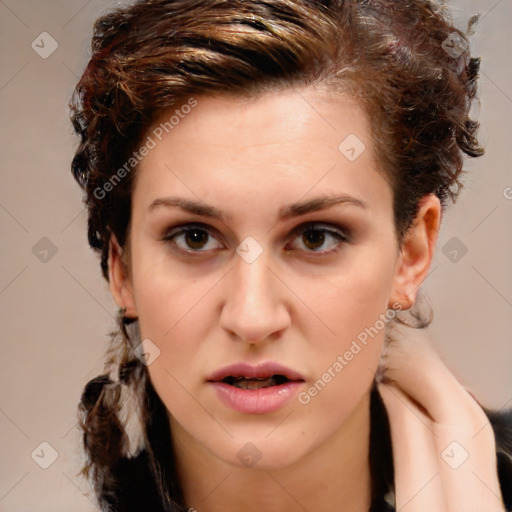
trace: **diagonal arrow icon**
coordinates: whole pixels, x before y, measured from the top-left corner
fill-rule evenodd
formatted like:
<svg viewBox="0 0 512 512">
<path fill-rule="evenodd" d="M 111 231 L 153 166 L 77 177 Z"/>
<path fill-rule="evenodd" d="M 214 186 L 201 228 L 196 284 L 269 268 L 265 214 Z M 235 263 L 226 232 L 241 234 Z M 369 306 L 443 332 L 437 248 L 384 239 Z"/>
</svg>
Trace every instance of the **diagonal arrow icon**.
<svg viewBox="0 0 512 512">
<path fill-rule="evenodd" d="M 57 459 L 59 455 L 57 451 L 53 447 L 50 443 L 44 441 L 39 444 L 31 453 L 31 457 L 34 462 L 42 469 L 48 469 Z"/>
<path fill-rule="evenodd" d="M 40 262 L 45 263 L 49 262 L 54 256 L 58 251 L 58 249 L 52 241 L 46 237 L 42 237 L 32 248 L 32 253 L 37 257 Z"/>
<path fill-rule="evenodd" d="M 248 236 L 238 245 L 236 249 L 236 253 L 247 263 L 252 263 L 262 254 L 263 250 L 262 246 L 252 237 Z"/>
<path fill-rule="evenodd" d="M 350 134 L 339 144 L 338 149 L 344 156 L 348 160 L 352 162 L 356 160 L 366 149 L 364 143 L 354 134 Z"/>
<path fill-rule="evenodd" d="M 58 49 L 59 45 L 57 41 L 47 32 L 42 32 L 31 42 L 31 47 L 41 58 L 46 59 L 48 58 Z"/>
</svg>

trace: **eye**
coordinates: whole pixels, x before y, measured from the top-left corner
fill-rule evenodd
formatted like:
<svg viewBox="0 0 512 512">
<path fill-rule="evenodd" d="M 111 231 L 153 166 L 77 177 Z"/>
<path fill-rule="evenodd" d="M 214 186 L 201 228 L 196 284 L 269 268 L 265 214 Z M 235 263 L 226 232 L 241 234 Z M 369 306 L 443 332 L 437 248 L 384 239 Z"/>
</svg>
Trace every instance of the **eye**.
<svg viewBox="0 0 512 512">
<path fill-rule="evenodd" d="M 298 249 L 310 252 L 325 254 L 336 252 L 340 249 L 343 243 L 348 241 L 348 236 L 342 231 L 318 226 L 327 226 L 321 224 L 311 223 L 299 227 L 298 229 L 293 232 L 298 235 L 295 239 L 299 239 L 302 246 Z"/>
<path fill-rule="evenodd" d="M 309 223 L 298 227 L 293 232 L 294 240 L 299 239 L 301 246 L 297 249 L 312 253 L 326 254 L 337 252 L 342 244 L 348 241 L 348 237 L 343 230 L 334 229 L 329 225 L 314 223 Z M 201 224 L 186 224 L 188 225 L 179 226 L 166 233 L 162 240 L 174 244 L 179 250 L 189 253 L 196 253 L 223 248 L 223 245 L 215 239 L 209 227 Z"/>
<path fill-rule="evenodd" d="M 189 224 L 189 225 L 178 227 L 167 233 L 163 238 L 164 241 L 169 242 L 175 245 L 181 250 L 187 252 L 205 252 L 217 248 L 222 248 L 222 245 L 216 246 L 212 241 L 214 239 L 210 231 L 204 225 L 198 224 Z"/>
</svg>

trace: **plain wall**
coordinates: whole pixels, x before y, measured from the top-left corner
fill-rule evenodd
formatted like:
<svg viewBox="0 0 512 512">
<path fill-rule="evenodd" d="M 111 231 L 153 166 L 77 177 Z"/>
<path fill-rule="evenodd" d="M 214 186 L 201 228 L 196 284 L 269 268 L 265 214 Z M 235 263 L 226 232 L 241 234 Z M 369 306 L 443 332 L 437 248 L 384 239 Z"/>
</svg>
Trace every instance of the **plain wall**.
<svg viewBox="0 0 512 512">
<path fill-rule="evenodd" d="M 86 237 L 86 218 L 79 189 L 70 174 L 70 164 L 77 142 L 68 119 L 67 101 L 87 61 L 93 20 L 116 2 L 93 0 L 5 0 L 0 2 L 0 111 L 1 125 L 0 222 L 2 250 L 0 254 L 1 365 L 0 432 L 2 444 L 0 482 L 0 511 L 96 511 L 87 483 L 76 475 L 81 466 L 80 436 L 76 426 L 76 407 L 85 382 L 102 372 L 103 358 L 116 309 L 101 274 L 98 259 L 88 247 Z M 439 351 L 459 379 L 487 406 L 498 408 L 512 405 L 511 339 L 512 319 L 512 178 L 511 167 L 512 70 L 510 36 L 512 5 L 508 0 L 460 0 L 453 12 L 460 28 L 465 29 L 467 18 L 478 11 L 484 15 L 472 40 L 474 53 L 483 57 L 480 85 L 482 137 L 488 155 L 467 164 L 466 186 L 456 206 L 446 214 L 432 271 L 423 287 L 436 315 L 431 329 Z M 47 469 L 40 468 L 30 455 L 43 442 L 48 442 L 58 453 L 58 459 Z M 43 49 L 38 35 L 47 31 L 59 46 L 46 60 L 30 46 L 35 39 L 41 53 L 52 48 L 47 35 Z M 453 263 L 453 247 L 448 243 L 466 247 L 468 252 L 458 261 Z M 45 446 L 35 451 L 34 458 L 49 460 L 51 451 Z M 40 260 L 49 249 L 46 263 Z"/>
</svg>

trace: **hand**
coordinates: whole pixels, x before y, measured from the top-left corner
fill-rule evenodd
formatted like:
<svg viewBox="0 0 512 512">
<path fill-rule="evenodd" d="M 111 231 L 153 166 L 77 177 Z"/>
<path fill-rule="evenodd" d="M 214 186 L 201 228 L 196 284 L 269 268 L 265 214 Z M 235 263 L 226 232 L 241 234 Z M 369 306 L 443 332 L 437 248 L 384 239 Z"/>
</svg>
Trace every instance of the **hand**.
<svg viewBox="0 0 512 512">
<path fill-rule="evenodd" d="M 384 350 L 382 361 L 385 370 L 383 378 L 378 387 L 389 415 L 395 473 L 396 510 L 406 512 L 506 512 L 501 493 L 497 472 L 496 448 L 493 430 L 485 413 L 476 401 L 456 379 L 433 349 L 425 329 L 415 329 L 397 325 L 389 331 L 391 342 Z"/>
</svg>

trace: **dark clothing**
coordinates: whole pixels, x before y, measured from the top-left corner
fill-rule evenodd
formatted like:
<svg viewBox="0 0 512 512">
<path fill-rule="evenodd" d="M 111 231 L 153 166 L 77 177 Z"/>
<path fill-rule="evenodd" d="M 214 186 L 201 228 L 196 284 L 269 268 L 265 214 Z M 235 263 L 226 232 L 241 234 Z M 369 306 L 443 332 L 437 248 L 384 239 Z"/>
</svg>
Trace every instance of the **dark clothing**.
<svg viewBox="0 0 512 512">
<path fill-rule="evenodd" d="M 375 386 L 372 391 L 371 400 L 370 464 L 372 475 L 372 505 L 369 512 L 395 512 L 395 506 L 387 502 L 385 497 L 393 488 L 393 464 L 391 446 L 391 439 L 386 409 Z M 112 509 L 116 512 L 165 512 L 150 468 L 147 452 L 143 451 L 139 456 L 133 459 L 123 459 L 119 465 L 117 475 L 122 484 L 117 495 L 116 504 Z M 512 409 L 499 413 L 486 410 L 495 433 L 497 450 L 497 462 L 498 474 L 502 493 L 507 512 L 512 512 Z"/>
</svg>

